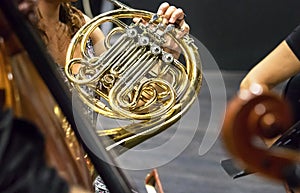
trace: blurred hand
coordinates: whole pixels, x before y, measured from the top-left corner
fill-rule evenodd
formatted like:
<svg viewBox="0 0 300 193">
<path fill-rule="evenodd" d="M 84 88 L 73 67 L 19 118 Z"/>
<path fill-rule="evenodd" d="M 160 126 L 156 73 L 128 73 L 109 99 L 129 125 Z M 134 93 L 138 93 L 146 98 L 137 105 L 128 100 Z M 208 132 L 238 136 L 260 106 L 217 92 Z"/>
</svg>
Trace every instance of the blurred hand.
<svg viewBox="0 0 300 193">
<path fill-rule="evenodd" d="M 0 37 L 3 38 L 6 43 L 6 48 L 9 55 L 12 55 L 22 50 L 22 47 L 18 39 L 12 31 L 4 15 L 0 9 Z M 36 0 L 16 0 L 16 2 L 21 13 L 23 13 L 29 21 L 33 23 L 37 22 L 37 20 L 35 16 L 35 12 Z"/>
<path fill-rule="evenodd" d="M 16 0 L 16 1 L 18 8 L 20 11 L 30 22 L 35 23 L 37 20 L 35 16 L 35 14 L 36 0 Z M 9 36 L 11 31 L 10 27 L 7 22 L 6 19 L 0 9 L 0 35 L 6 37 L 8 34 Z"/>
<path fill-rule="evenodd" d="M 37 5 L 37 1 L 35 0 L 17 0 L 18 8 L 20 11 L 20 12 L 24 14 L 28 20 L 32 23 L 36 23 L 37 21 L 37 19 L 35 13 L 35 9 Z"/>
</svg>

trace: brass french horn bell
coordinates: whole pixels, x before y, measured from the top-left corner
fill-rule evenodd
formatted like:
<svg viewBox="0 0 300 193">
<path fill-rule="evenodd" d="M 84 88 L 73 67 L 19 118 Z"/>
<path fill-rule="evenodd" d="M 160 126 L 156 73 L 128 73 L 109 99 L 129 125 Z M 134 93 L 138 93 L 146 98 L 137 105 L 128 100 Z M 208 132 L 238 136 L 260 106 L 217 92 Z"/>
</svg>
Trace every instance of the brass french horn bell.
<svg viewBox="0 0 300 193">
<path fill-rule="evenodd" d="M 97 130 L 99 136 L 109 136 L 113 142 L 108 142 L 107 151 L 120 145 L 127 148 L 132 147 L 164 130 L 180 119 L 182 115 L 186 112 L 198 96 L 201 87 L 202 79 L 201 62 L 197 47 L 189 34 L 179 38 L 173 25 L 162 25 L 162 17 L 150 12 L 131 8 L 117 1 L 110 1 L 119 6 L 119 9 L 106 12 L 94 18 L 80 29 L 73 38 L 67 52 L 65 70 L 66 75 L 86 105 L 95 112 L 111 119 L 124 120 L 130 120 L 128 125 L 101 130 Z M 115 26 L 106 37 L 104 43 L 106 51 L 100 55 L 92 56 L 87 52 L 87 44 L 93 31 L 106 22 L 111 22 Z M 181 61 L 166 51 L 163 47 L 169 42 L 176 44 L 180 49 L 182 54 Z M 127 25 L 123 19 L 141 18 L 140 20 Z M 75 50 L 80 46 L 81 57 L 75 57 Z M 74 73 L 74 68 L 80 64 L 79 72 Z M 114 43 L 111 42 L 116 39 Z"/>
</svg>

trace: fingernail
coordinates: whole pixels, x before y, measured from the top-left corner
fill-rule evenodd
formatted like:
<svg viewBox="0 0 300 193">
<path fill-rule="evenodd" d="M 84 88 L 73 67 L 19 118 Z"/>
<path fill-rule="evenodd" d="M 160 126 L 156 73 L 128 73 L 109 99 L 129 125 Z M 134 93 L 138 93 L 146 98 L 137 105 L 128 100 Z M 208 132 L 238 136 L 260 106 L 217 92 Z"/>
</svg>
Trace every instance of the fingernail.
<svg viewBox="0 0 300 193">
<path fill-rule="evenodd" d="M 167 25 L 169 23 L 167 19 L 165 18 L 163 18 L 163 24 Z"/>
<path fill-rule="evenodd" d="M 163 14 L 162 13 L 162 10 L 158 10 L 157 13 L 159 15 Z"/>
</svg>

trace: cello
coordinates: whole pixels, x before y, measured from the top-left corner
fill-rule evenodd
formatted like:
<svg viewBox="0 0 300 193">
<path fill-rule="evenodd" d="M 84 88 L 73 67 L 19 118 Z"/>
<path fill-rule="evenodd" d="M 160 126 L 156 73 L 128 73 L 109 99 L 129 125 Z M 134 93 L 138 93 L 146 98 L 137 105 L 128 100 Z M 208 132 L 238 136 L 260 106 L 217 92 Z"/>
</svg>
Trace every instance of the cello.
<svg viewBox="0 0 300 193">
<path fill-rule="evenodd" d="M 248 90 L 242 90 L 229 102 L 225 117 L 224 123 L 222 129 L 222 137 L 225 147 L 234 158 L 235 162 L 242 168 L 246 168 L 247 172 L 243 171 L 241 175 L 245 175 L 251 173 L 257 173 L 266 177 L 288 185 L 287 192 L 292 191 L 290 188 L 298 190 L 300 183 L 300 179 L 297 173 L 299 169 L 299 152 L 296 148 L 292 149 L 293 144 L 298 137 L 300 127 L 300 122 L 296 122 L 293 126 L 293 114 L 287 101 L 272 92 L 263 92 L 261 85 L 254 85 Z M 272 141 L 273 145 L 269 148 L 265 142 Z"/>
</svg>

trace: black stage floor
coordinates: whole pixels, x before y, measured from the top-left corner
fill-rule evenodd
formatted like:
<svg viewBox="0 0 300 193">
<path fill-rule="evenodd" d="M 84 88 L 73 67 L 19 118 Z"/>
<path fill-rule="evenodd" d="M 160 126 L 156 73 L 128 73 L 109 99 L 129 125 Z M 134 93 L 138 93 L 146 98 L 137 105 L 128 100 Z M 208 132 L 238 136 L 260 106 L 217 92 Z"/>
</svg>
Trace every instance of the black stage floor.
<svg viewBox="0 0 300 193">
<path fill-rule="evenodd" d="M 218 71 L 212 70 L 204 71 L 205 80 L 203 84 L 199 98 L 197 107 L 192 109 L 183 119 L 180 123 L 133 149 L 136 151 L 130 151 L 124 154 L 118 159 L 122 167 L 127 168 L 127 172 L 138 188 L 140 192 L 145 192 L 143 184 L 145 175 L 154 167 L 158 169 L 165 192 L 180 193 L 259 193 L 276 193 L 285 192 L 281 185 L 270 181 L 256 175 L 252 175 L 234 180 L 229 177 L 220 166 L 220 160 L 225 159 L 229 157 L 223 147 L 219 134 L 224 107 L 224 103 L 236 93 L 239 83 L 246 72 L 237 72 L 223 71 L 221 77 Z M 225 93 L 223 83 L 225 83 Z M 167 145 L 164 150 L 163 145 Z M 222 77 L 224 81 L 222 84 Z"/>
</svg>

